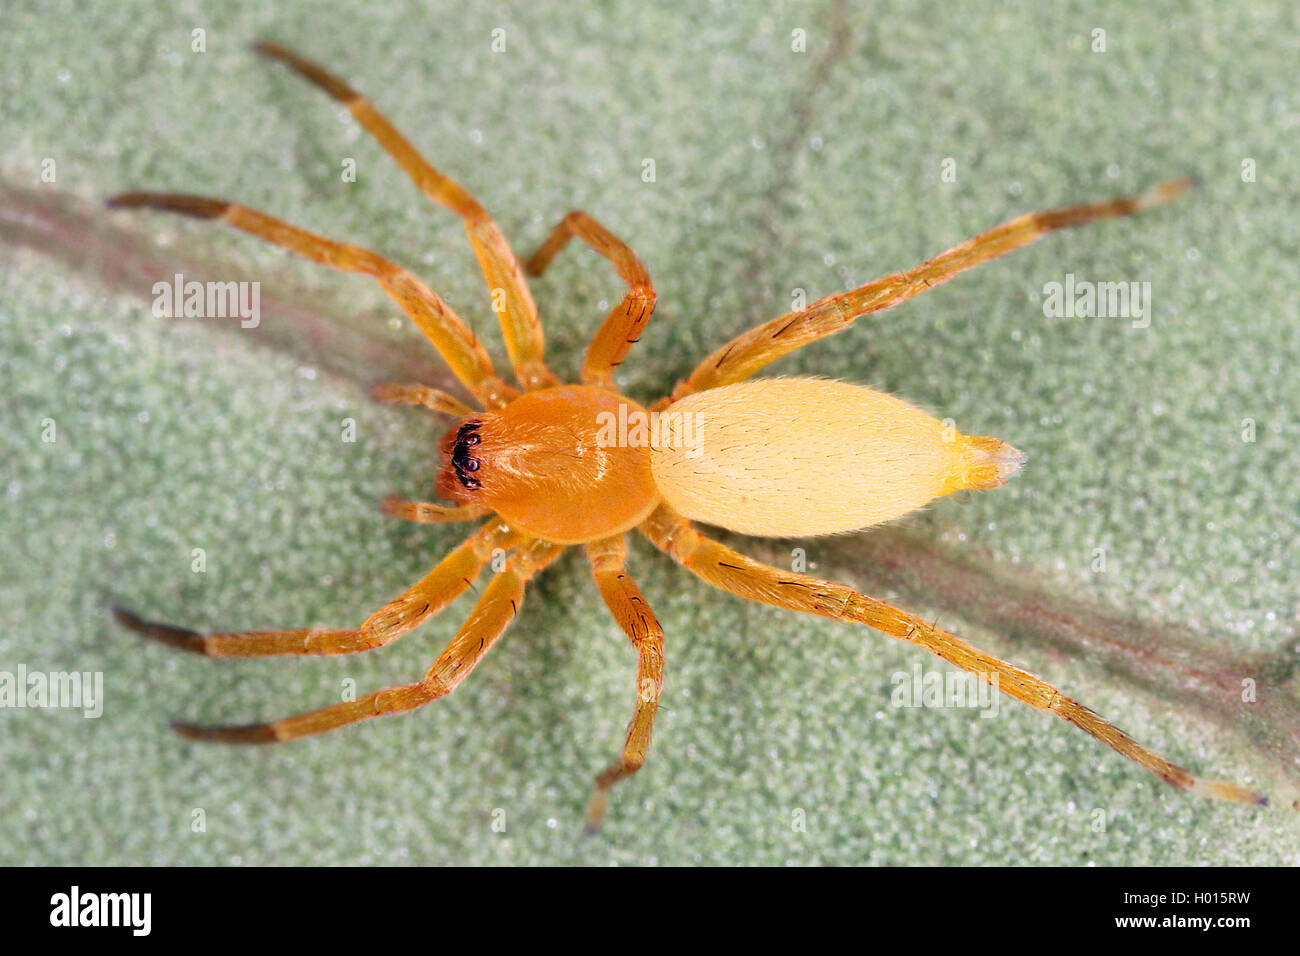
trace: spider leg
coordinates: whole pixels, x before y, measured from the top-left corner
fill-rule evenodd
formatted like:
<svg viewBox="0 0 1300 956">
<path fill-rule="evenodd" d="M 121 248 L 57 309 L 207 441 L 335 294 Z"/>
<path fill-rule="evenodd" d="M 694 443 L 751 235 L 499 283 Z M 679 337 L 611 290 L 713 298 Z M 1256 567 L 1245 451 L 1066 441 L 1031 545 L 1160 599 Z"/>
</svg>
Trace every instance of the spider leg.
<svg viewBox="0 0 1300 956">
<path fill-rule="evenodd" d="M 371 394 L 374 399 L 383 403 L 421 405 L 435 412 L 448 415 L 456 419 L 467 418 L 474 414 L 474 410 L 454 397 L 442 391 L 421 385 L 406 385 L 391 383 L 379 383 L 372 388 Z"/>
<path fill-rule="evenodd" d="M 626 550 L 623 535 L 617 535 L 590 543 L 586 546 L 593 573 L 606 604 L 615 619 L 627 634 L 638 654 L 637 685 L 637 702 L 620 757 L 597 776 L 587 813 L 587 829 L 591 833 L 598 829 L 605 812 L 608 792 L 614 784 L 638 771 L 645 761 L 663 682 L 664 637 L 662 628 L 637 586 L 624 572 Z"/>
<path fill-rule="evenodd" d="M 490 509 L 481 505 L 447 506 L 426 502 L 411 502 L 391 496 L 381 501 L 381 511 L 390 516 L 408 521 L 420 523 L 451 523 L 471 520 L 489 513 Z"/>
<path fill-rule="evenodd" d="M 1010 696 L 1065 719 L 1175 787 L 1220 799 L 1266 806 L 1267 798 L 1258 792 L 1235 784 L 1203 780 L 1138 744 L 1118 728 L 1036 676 L 981 651 L 961 639 L 891 605 L 866 596 L 843 585 L 763 565 L 697 532 L 687 521 L 665 506 L 655 512 L 640 528 L 655 545 L 706 582 L 738 596 L 782 608 L 818 614 L 833 619 L 861 623 L 925 649 L 980 678 Z"/>
<path fill-rule="evenodd" d="M 179 649 L 212 657 L 244 657 L 282 655 L 333 655 L 354 653 L 385 645 L 411 630 L 443 609 L 468 588 L 497 548 L 510 548 L 520 537 L 498 519 L 486 524 L 448 555 L 425 577 L 399 597 L 382 608 L 355 630 L 305 629 L 281 631 L 206 634 L 146 621 L 123 609 L 114 609 L 114 617 L 122 624 L 146 637 Z"/>
<path fill-rule="evenodd" d="M 632 250 L 585 212 L 573 210 L 561 220 L 524 267 L 529 275 L 540 276 L 573 236 L 578 236 L 612 264 L 630 290 L 610 313 L 589 346 L 582 372 L 582 381 L 587 384 L 614 390 L 613 372 L 624 360 L 631 346 L 638 340 L 654 309 L 656 297 L 648 271 Z"/>
<path fill-rule="evenodd" d="M 349 109 L 359 124 L 370 133 L 426 195 L 461 216 L 501 321 L 507 351 L 521 385 L 526 391 L 559 383 L 544 363 L 544 335 L 537 311 L 516 257 L 494 220 L 465 188 L 433 167 L 369 100 L 323 68 L 277 44 L 262 41 L 254 45 L 256 51 L 289 66 Z"/>
<path fill-rule="evenodd" d="M 108 202 L 110 208 L 148 208 L 179 213 L 203 219 L 220 219 L 230 225 L 334 269 L 372 276 L 426 335 L 457 376 L 486 407 L 498 407 L 507 403 L 515 393 L 497 377 L 487 352 L 451 308 L 415 276 L 390 261 L 364 248 L 330 240 L 252 209 L 229 201 L 184 194 L 141 192 L 128 192 L 112 197 Z"/>
<path fill-rule="evenodd" d="M 410 710 L 450 693 L 474 669 L 514 617 L 523 598 L 526 582 L 565 551 L 564 547 L 534 540 L 519 545 L 502 571 L 493 577 L 468 619 L 420 682 L 382 689 L 360 698 L 270 723 L 241 726 L 207 726 L 184 723 L 173 724 L 173 728 L 185 738 L 232 743 L 265 743 L 283 741 L 315 734 L 377 716 Z"/>
<path fill-rule="evenodd" d="M 861 316 L 892 307 L 985 262 L 1001 256 L 1055 230 L 1135 214 L 1178 197 L 1196 185 L 1194 178 L 1188 177 L 1153 187 L 1137 196 L 1023 215 L 996 227 L 912 269 L 881 278 L 849 292 L 828 296 L 798 311 L 788 313 L 742 334 L 709 356 L 655 408 L 662 408 L 688 394 L 741 381 L 775 360 L 824 337 L 843 330 Z"/>
</svg>

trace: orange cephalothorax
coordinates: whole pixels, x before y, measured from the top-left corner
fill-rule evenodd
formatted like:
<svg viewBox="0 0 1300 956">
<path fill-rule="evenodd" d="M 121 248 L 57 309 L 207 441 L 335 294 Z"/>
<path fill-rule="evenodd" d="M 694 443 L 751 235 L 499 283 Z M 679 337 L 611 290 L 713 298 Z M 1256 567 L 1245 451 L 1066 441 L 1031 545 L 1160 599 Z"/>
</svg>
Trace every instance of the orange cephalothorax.
<svg viewBox="0 0 1300 956">
<path fill-rule="evenodd" d="M 436 486 L 440 495 L 460 503 L 486 505 L 519 531 L 554 543 L 569 544 L 585 542 L 631 529 L 648 515 L 657 502 L 647 443 L 620 440 L 616 422 L 649 415 L 639 405 L 604 389 L 585 386 L 563 386 L 527 393 L 500 409 L 477 414 L 462 421 L 447 433 L 440 445 L 443 463 Z"/>
</svg>

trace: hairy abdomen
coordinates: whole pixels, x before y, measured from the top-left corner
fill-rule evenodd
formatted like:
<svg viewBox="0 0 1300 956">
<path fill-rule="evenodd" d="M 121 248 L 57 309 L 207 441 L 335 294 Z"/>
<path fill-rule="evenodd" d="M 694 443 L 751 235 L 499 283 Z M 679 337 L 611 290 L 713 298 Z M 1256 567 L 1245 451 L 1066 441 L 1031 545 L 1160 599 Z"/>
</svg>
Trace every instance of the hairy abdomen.
<svg viewBox="0 0 1300 956">
<path fill-rule="evenodd" d="M 756 536 L 809 536 L 851 531 L 891 520 L 957 489 L 999 487 L 1020 466 L 1021 454 L 998 439 L 965 436 L 892 395 L 844 382 L 804 378 L 756 379 L 691 395 L 669 406 L 651 444 L 651 466 L 658 491 L 671 506 L 686 517 Z"/>
</svg>

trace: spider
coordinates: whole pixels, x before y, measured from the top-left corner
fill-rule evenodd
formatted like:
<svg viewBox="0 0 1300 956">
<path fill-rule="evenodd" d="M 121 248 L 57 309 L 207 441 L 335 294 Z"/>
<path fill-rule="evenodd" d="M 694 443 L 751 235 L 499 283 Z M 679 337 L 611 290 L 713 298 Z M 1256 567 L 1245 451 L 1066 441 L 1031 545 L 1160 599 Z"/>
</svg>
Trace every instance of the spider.
<svg viewBox="0 0 1300 956">
<path fill-rule="evenodd" d="M 665 632 L 625 566 L 625 534 L 637 529 L 670 558 L 705 581 L 740 598 L 868 626 L 933 653 L 1018 700 L 1061 717 L 1179 789 L 1246 804 L 1266 805 L 1264 795 L 1236 784 L 1203 780 L 1138 744 L 1118 728 L 1036 676 L 989 654 L 911 613 L 833 582 L 759 563 L 696 530 L 696 521 L 752 536 L 799 537 L 855 531 L 892 520 L 956 490 L 1001 487 L 1022 463 L 1021 453 L 999 439 L 963 435 L 896 397 L 849 383 L 812 378 L 751 379 L 765 365 L 1057 229 L 1128 216 L 1179 196 L 1195 184 L 1190 177 L 1156 186 L 1136 196 L 1018 216 L 914 268 L 820 300 L 754 328 L 716 350 L 664 398 L 646 408 L 619 394 L 613 376 L 651 317 L 657 299 L 648 271 L 631 249 L 585 212 L 569 212 L 522 268 L 495 222 L 465 188 L 430 165 L 369 100 L 323 68 L 272 42 L 254 49 L 286 65 L 342 103 L 427 195 L 460 215 L 494 301 L 518 390 L 499 378 L 486 351 L 451 308 L 410 272 L 364 248 L 327 239 L 233 202 L 184 194 L 128 191 L 109 200 L 110 208 L 149 207 L 225 223 L 335 269 L 372 276 L 420 328 L 482 409 L 420 384 L 380 384 L 372 392 L 379 401 L 422 406 L 456 420 L 440 443 L 436 493 L 452 504 L 386 499 L 381 508 L 395 518 L 428 523 L 486 521 L 421 580 L 355 628 L 200 634 L 114 610 L 120 623 L 163 644 L 212 657 L 350 654 L 386 645 L 435 615 L 466 590 L 494 555 L 504 555 L 468 619 L 422 679 L 276 722 L 239 726 L 172 725 L 188 739 L 250 744 L 292 740 L 374 717 L 416 709 L 451 692 L 471 673 L 518 613 L 527 583 L 571 546 L 583 546 L 602 599 L 637 651 L 637 696 L 620 756 L 597 776 L 585 819 L 590 830 L 601 824 L 610 788 L 643 767 L 663 686 Z M 609 261 L 629 290 L 604 321 L 586 352 L 580 384 L 561 383 L 544 362 L 543 330 L 523 273 L 539 276 L 575 236 Z"/>
</svg>

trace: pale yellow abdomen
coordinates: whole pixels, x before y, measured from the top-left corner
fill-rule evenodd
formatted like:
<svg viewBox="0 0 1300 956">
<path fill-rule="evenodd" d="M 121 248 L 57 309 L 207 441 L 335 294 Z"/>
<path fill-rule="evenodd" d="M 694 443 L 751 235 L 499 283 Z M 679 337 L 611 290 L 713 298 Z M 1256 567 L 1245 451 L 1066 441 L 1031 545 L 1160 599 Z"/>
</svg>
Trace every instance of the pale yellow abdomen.
<svg viewBox="0 0 1300 956">
<path fill-rule="evenodd" d="M 997 439 L 964 436 L 929 415 L 888 394 L 844 382 L 805 378 L 756 379 L 689 395 L 666 409 L 662 426 L 653 432 L 651 461 L 654 480 L 665 501 L 686 517 L 754 536 L 810 536 L 852 531 L 897 518 L 940 496 L 959 489 L 999 487 L 1020 466 L 1021 453 Z"/>
</svg>

